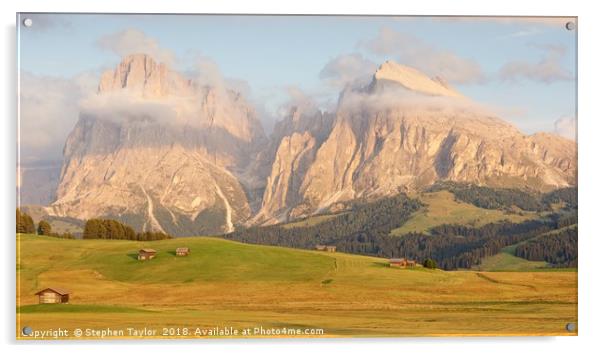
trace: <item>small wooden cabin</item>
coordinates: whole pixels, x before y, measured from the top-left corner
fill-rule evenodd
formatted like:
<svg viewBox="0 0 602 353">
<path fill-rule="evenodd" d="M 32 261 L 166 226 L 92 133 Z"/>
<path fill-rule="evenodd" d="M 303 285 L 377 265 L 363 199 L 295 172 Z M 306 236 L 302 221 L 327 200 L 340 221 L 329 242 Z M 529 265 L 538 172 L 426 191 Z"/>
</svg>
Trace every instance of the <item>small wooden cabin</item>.
<svg viewBox="0 0 602 353">
<path fill-rule="evenodd" d="M 138 253 L 138 260 L 143 260 L 141 261 L 153 259 L 156 255 L 156 250 L 152 249 L 140 249 Z"/>
<path fill-rule="evenodd" d="M 182 248 L 176 248 L 176 256 L 188 256 L 190 252 L 189 248 L 185 247 L 180 247 Z"/>
<path fill-rule="evenodd" d="M 66 290 L 58 288 L 50 288 L 50 287 L 42 290 L 34 294 L 38 296 L 40 304 L 49 304 L 68 303 L 69 299 L 69 292 Z"/>
<path fill-rule="evenodd" d="M 318 251 L 335 252 L 336 252 L 336 246 L 318 245 L 316 245 L 315 249 Z"/>
<path fill-rule="evenodd" d="M 416 261 L 414 260 L 408 260 L 404 258 L 392 258 L 390 259 L 389 260 L 389 266 L 392 267 L 399 267 L 403 268 L 410 267 L 415 267 L 416 265 Z"/>
</svg>

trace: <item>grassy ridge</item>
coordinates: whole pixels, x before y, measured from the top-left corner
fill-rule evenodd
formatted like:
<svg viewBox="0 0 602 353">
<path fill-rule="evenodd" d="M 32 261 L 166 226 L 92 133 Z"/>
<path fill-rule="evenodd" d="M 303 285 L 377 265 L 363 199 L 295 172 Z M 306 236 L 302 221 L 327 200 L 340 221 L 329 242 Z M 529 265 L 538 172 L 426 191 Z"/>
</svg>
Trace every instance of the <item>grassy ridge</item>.
<svg viewBox="0 0 602 353">
<path fill-rule="evenodd" d="M 517 223 L 538 217 L 536 213 L 523 211 L 522 215 L 517 213 L 508 213 L 501 210 L 480 208 L 471 204 L 462 202 L 456 201 L 453 194 L 447 190 L 420 194 L 419 198 L 426 206 L 424 209 L 419 211 L 415 214 L 402 226 L 391 231 L 391 235 L 401 235 L 413 232 L 422 232 L 427 233 L 430 228 L 444 224 L 458 224 L 477 227 L 490 223 L 506 220 Z"/>
<path fill-rule="evenodd" d="M 17 328 L 27 325 L 39 329 L 56 328 L 57 322 L 64 328 L 87 327 L 98 328 L 200 326 L 267 327 L 322 328 L 329 336 L 362 336 L 484 334 L 567 334 L 563 327 L 568 322 L 576 322 L 577 278 L 575 272 L 490 272 L 483 276 L 476 272 L 388 268 L 386 260 L 371 257 L 244 244 L 211 238 L 182 238 L 152 242 L 97 240 L 67 240 L 21 234 L 18 239 L 17 301 L 19 308 Z M 43 287 L 61 287 L 71 291 L 70 304 L 38 305 L 34 293 Z M 159 251 L 156 259 L 140 263 L 132 255 L 141 247 L 151 247 Z M 172 253 L 179 246 L 191 247 L 191 256 L 178 258 Z"/>
</svg>

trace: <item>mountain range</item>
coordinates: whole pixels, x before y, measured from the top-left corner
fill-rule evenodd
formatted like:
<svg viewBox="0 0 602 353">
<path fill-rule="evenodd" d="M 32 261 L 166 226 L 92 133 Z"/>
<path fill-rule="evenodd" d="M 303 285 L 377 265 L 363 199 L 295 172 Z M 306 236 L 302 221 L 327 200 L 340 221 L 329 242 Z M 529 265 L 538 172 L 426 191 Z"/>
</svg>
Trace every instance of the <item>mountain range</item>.
<svg viewBox="0 0 602 353">
<path fill-rule="evenodd" d="M 276 124 L 270 136 L 266 136 L 253 106 L 242 94 L 222 85 L 204 85 L 189 79 L 144 54 L 126 56 L 118 66 L 102 75 L 96 95 L 83 102 L 79 120 L 67 138 L 55 200 L 44 209 L 49 216 L 85 219 L 96 217 L 116 218 L 142 230 L 157 230 L 179 235 L 229 233 L 240 227 L 274 224 L 321 213 L 341 211 L 350 200 L 373 200 L 406 192 L 419 191 L 439 181 L 452 181 L 497 187 L 547 191 L 576 184 L 577 154 L 575 142 L 550 133 L 527 135 L 454 89 L 441 78 L 431 78 L 413 68 L 388 61 L 379 66 L 368 85 L 349 86 L 341 91 L 333 112 L 294 106 L 285 118 Z"/>
</svg>

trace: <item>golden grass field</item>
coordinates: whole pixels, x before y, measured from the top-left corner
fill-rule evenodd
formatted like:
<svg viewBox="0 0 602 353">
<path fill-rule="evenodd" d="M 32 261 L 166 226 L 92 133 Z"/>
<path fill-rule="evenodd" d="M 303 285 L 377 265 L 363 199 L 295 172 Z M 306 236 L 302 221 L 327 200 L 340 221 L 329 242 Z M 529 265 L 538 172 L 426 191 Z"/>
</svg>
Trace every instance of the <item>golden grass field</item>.
<svg viewBox="0 0 602 353">
<path fill-rule="evenodd" d="M 29 339 L 21 335 L 21 328 L 27 326 L 37 330 L 57 329 L 112 329 L 141 328 L 158 329 L 157 334 L 145 338 L 170 338 L 162 335 L 162 329 L 232 327 L 239 330 L 258 327 L 273 328 L 322 329 L 325 337 L 439 336 L 458 335 L 576 335 L 565 330 L 565 324 L 577 321 L 577 272 L 486 272 L 388 268 L 385 259 L 352 255 L 243 244 L 214 238 L 200 237 L 148 242 L 105 240 L 67 240 L 31 235 L 17 235 L 17 338 Z M 61 287 L 71 291 L 70 303 L 38 305 L 34 293 L 46 287 Z M 159 251 L 155 259 L 143 263 L 135 259 L 136 250 L 149 246 Z M 191 247 L 190 257 L 176 257 L 173 252 L 179 246 Z M 201 331 L 201 335 L 175 336 L 179 338 L 208 337 Z"/>
</svg>

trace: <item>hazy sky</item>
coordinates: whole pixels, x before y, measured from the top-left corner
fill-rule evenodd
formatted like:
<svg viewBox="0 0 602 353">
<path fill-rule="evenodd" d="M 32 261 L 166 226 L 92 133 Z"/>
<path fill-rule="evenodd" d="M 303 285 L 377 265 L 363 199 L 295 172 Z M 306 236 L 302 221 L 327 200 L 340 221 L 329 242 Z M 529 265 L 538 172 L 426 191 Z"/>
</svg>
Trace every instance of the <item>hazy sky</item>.
<svg viewBox="0 0 602 353">
<path fill-rule="evenodd" d="M 414 67 L 432 76 L 441 76 L 465 95 L 487 106 L 499 116 L 513 123 L 524 132 L 555 131 L 569 137 L 574 136 L 576 73 L 576 30 L 568 31 L 564 26 L 569 19 L 498 18 L 355 17 L 279 16 L 135 15 L 74 15 L 35 14 L 24 16 L 33 19 L 32 27 L 19 26 L 19 56 L 21 91 L 21 149 L 23 162 L 48 159 L 60 159 L 65 138 L 77 121 L 79 101 L 95 91 L 100 73 L 115 66 L 123 55 L 136 52 L 147 52 L 159 60 L 167 62 L 176 70 L 198 76 L 200 69 L 204 74 L 222 76 L 235 87 L 241 90 L 256 107 L 268 131 L 279 114 L 279 108 L 292 99 L 309 99 L 325 109 L 332 108 L 340 90 L 345 84 L 370 75 L 380 63 L 388 59 Z"/>
</svg>

